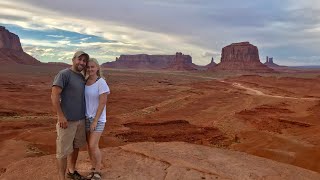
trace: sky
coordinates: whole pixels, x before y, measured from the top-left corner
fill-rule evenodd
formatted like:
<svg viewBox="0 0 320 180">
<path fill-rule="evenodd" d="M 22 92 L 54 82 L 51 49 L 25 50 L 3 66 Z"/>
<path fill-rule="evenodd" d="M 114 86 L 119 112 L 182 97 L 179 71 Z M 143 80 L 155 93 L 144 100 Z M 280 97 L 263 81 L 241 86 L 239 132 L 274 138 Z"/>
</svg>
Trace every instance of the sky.
<svg viewBox="0 0 320 180">
<path fill-rule="evenodd" d="M 90 0 L 0 0 L 0 25 L 19 36 L 24 50 L 42 62 L 63 62 L 70 63 L 73 53 L 77 50 L 84 50 L 101 63 L 113 61 L 122 54 L 165 54 L 170 55 L 180 52 L 191 55 L 194 63 L 200 65 L 205 65 L 210 63 L 212 56 L 216 63 L 220 62 L 222 48 L 232 43 L 246 41 L 258 47 L 261 62 L 265 62 L 265 56 L 273 57 L 275 63 L 282 65 L 320 65 L 320 0 L 314 0 L 223 0 Z"/>
</svg>

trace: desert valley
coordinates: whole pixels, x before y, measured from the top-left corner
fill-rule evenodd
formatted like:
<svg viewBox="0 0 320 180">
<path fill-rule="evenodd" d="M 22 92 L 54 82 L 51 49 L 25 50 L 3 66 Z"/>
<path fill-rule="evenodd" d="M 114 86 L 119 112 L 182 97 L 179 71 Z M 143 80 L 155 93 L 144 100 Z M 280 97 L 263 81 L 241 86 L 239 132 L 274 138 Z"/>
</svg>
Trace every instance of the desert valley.
<svg viewBox="0 0 320 180">
<path fill-rule="evenodd" d="M 100 142 L 103 153 L 103 174 L 106 179 L 312 179 L 320 179 L 319 151 L 320 143 L 320 69 L 303 69 L 280 66 L 269 60 L 264 64 L 260 62 L 258 48 L 248 42 L 232 43 L 222 49 L 221 63 L 208 60 L 208 65 L 200 66 L 193 64 L 191 56 L 178 52 L 172 55 L 122 55 L 114 61 L 103 64 L 104 73 L 111 90 L 107 105 L 107 125 Z M 52 179 L 56 172 L 55 159 L 55 144 L 56 134 L 55 130 L 56 116 L 53 112 L 50 97 L 52 81 L 57 72 L 70 66 L 62 63 L 43 63 L 23 52 L 18 36 L 1 27 L 0 32 L 0 156 L 0 179 L 10 180 L 17 179 Z M 81 150 L 79 166 L 80 172 L 85 173 L 89 170 L 89 161 L 86 149 Z"/>
</svg>

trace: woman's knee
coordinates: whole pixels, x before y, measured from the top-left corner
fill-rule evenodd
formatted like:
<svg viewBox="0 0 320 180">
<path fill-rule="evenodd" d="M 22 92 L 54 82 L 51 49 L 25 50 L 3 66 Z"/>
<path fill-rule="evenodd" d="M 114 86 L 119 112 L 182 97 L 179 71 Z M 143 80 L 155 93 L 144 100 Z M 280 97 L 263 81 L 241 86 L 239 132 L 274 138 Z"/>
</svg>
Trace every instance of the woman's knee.
<svg viewBox="0 0 320 180">
<path fill-rule="evenodd" d="M 94 151 L 98 149 L 99 149 L 99 148 L 98 144 L 93 143 L 89 143 L 89 147 L 90 151 Z"/>
</svg>

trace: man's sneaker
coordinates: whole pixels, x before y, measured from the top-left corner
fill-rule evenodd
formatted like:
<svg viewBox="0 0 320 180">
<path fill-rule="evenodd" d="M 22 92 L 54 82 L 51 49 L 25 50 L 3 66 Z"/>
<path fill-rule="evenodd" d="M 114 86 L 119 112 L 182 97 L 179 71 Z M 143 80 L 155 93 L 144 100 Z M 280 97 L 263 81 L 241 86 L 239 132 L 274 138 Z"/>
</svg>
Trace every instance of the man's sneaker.
<svg viewBox="0 0 320 180">
<path fill-rule="evenodd" d="M 67 173 L 68 177 L 69 178 L 75 180 L 84 180 L 88 179 L 82 176 L 76 171 L 73 172 L 75 173 L 71 173 L 69 172 Z"/>
</svg>

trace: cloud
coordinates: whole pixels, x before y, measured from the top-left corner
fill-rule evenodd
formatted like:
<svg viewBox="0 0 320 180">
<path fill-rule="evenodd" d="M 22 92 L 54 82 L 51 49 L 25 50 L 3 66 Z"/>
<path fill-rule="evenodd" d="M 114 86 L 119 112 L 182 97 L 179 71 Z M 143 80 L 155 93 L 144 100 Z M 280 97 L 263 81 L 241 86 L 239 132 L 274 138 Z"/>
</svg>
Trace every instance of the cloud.
<svg viewBox="0 0 320 180">
<path fill-rule="evenodd" d="M 88 37 L 80 39 L 80 41 L 86 41 L 90 39 L 91 39 L 91 37 Z"/>
<path fill-rule="evenodd" d="M 64 36 L 62 35 L 45 35 L 49 37 L 60 38 L 64 38 Z"/>
<path fill-rule="evenodd" d="M 202 55 L 202 57 L 215 57 L 220 55 L 220 52 L 204 52 Z"/>
<path fill-rule="evenodd" d="M 26 39 L 20 39 L 21 43 L 25 46 L 29 46 L 31 45 L 36 46 L 51 47 L 56 47 L 61 46 L 61 44 L 55 43 L 51 41 L 46 40 L 42 40 Z"/>
<path fill-rule="evenodd" d="M 139 0 L 135 1 L 123 0 L 115 0 L 101 1 L 94 3 L 88 1 L 70 0 L 66 1 L 58 0 L 54 1 L 46 0 L 18 0 L 14 1 L 2 0 L 0 4 L 2 8 L 0 15 L 0 24 L 13 24 L 24 28 L 43 32 L 57 29 L 87 35 L 79 38 L 77 43 L 71 39 L 64 39 L 60 34 L 55 38 L 62 38 L 55 42 L 45 40 L 41 41 L 24 38 L 23 44 L 63 48 L 63 45 L 69 50 L 76 48 L 86 48 L 98 56 L 111 58 L 123 53 L 173 54 L 177 51 L 192 55 L 194 62 L 198 64 L 206 64 L 211 60 L 207 57 L 212 57 L 219 59 L 222 47 L 235 42 L 248 41 L 259 47 L 260 57 L 268 55 L 287 63 L 292 56 L 308 58 L 320 55 L 318 49 L 320 42 L 317 37 L 320 30 L 320 3 L 315 0 L 302 1 L 294 0 L 279 0 L 260 1 L 244 0 L 240 2 L 236 0 L 228 0 L 224 1 L 212 0 L 197 1 L 193 0 Z M 109 43 L 94 39 L 88 36 L 100 37 Z M 84 11 L 87 9 L 94 9 L 94 11 Z"/>
</svg>

